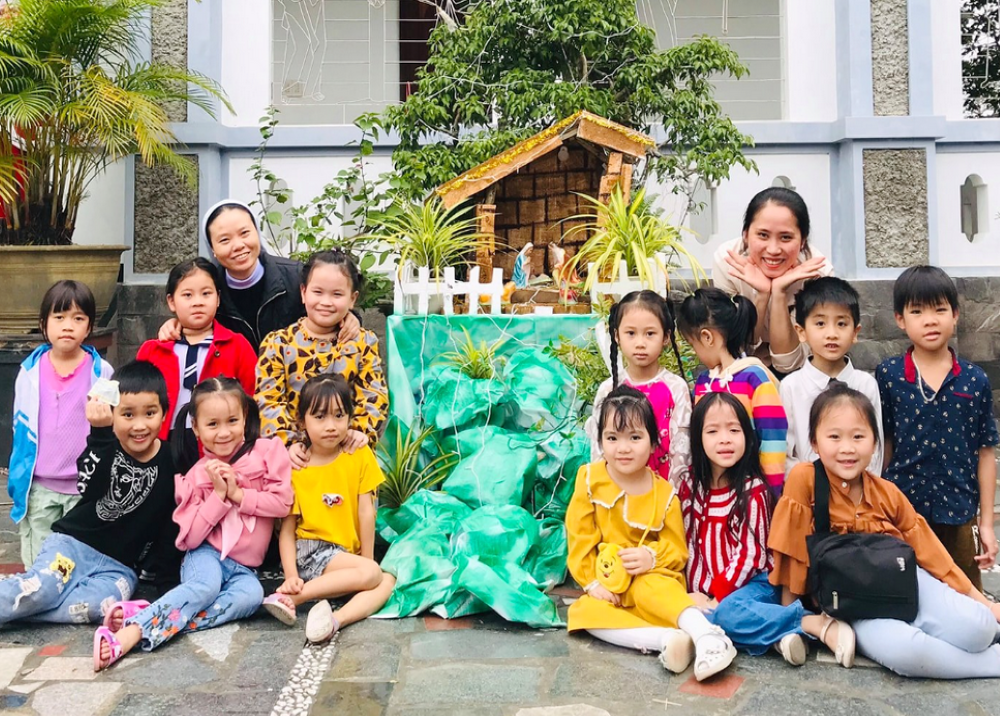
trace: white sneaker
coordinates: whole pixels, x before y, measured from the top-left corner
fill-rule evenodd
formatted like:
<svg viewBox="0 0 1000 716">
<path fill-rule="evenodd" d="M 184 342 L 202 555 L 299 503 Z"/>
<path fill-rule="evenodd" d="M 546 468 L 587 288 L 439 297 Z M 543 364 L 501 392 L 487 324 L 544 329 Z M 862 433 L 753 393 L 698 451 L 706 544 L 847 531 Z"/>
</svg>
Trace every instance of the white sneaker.
<svg viewBox="0 0 1000 716">
<path fill-rule="evenodd" d="M 305 632 L 307 640 L 311 643 L 321 643 L 330 639 L 339 628 L 339 624 L 333 614 L 332 608 L 327 600 L 321 600 L 314 605 L 308 613 L 306 623 Z"/>
<path fill-rule="evenodd" d="M 776 649 L 789 664 L 795 666 L 800 666 L 805 663 L 808 653 L 808 648 L 805 639 L 799 634 L 788 634 L 781 639 L 775 646 Z"/>
<path fill-rule="evenodd" d="M 681 630 L 673 628 L 666 628 L 662 648 L 659 659 L 664 668 L 673 673 L 683 673 L 690 665 L 695 653 L 695 646 L 690 636 Z"/>
<path fill-rule="evenodd" d="M 731 641 L 719 626 L 713 625 L 711 629 L 712 633 L 702 635 L 695 646 L 695 652 L 694 677 L 700 682 L 720 672 L 729 666 L 735 658 L 737 653 Z"/>
</svg>

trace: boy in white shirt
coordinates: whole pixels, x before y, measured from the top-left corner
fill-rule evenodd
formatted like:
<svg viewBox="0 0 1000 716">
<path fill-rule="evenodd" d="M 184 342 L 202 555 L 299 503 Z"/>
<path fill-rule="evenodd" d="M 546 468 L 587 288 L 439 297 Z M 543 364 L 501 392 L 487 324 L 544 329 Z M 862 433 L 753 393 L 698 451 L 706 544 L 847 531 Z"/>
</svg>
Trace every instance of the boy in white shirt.
<svg viewBox="0 0 1000 716">
<path fill-rule="evenodd" d="M 845 280 L 834 277 L 821 277 L 806 283 L 795 299 L 795 329 L 801 342 L 808 344 L 811 354 L 804 366 L 781 381 L 779 392 L 788 420 L 786 472 L 798 463 L 817 459 L 809 438 L 809 415 L 814 400 L 834 380 L 844 383 L 867 396 L 875 408 L 880 433 L 878 442 L 868 470 L 877 475 L 881 475 L 882 459 L 881 408 L 877 383 L 872 375 L 854 368 L 847 354 L 850 347 L 856 343 L 861 328 L 858 292 Z"/>
</svg>

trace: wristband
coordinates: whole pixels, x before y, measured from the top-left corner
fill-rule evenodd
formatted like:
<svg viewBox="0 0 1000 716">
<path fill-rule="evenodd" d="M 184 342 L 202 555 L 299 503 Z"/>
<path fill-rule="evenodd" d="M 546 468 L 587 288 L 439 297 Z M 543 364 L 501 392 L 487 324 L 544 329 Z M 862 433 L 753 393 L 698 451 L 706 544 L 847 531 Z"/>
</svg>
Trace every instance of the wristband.
<svg viewBox="0 0 1000 716">
<path fill-rule="evenodd" d="M 594 588 L 600 584 L 598 580 L 596 579 L 587 585 L 583 587 L 583 591 L 588 594 Z"/>
</svg>

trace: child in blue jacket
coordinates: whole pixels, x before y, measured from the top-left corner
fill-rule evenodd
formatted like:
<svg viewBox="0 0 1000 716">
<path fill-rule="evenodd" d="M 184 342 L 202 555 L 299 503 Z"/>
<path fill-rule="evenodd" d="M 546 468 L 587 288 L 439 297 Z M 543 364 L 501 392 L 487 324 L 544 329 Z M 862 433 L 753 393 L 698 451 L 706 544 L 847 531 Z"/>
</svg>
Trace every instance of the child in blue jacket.
<svg viewBox="0 0 1000 716">
<path fill-rule="evenodd" d="M 9 466 L 8 492 L 13 501 L 11 517 L 19 526 L 22 562 L 27 566 L 35 561 L 54 522 L 60 519 L 79 501 L 77 459 L 84 452 L 90 430 L 85 413 L 88 392 L 99 377 L 110 378 L 114 370 L 92 347 L 82 344 L 90 334 L 96 320 L 96 303 L 92 292 L 85 284 L 72 280 L 62 280 L 53 285 L 44 295 L 39 316 L 40 329 L 47 342 L 35 350 L 22 362 L 15 384 L 12 449 Z"/>
</svg>

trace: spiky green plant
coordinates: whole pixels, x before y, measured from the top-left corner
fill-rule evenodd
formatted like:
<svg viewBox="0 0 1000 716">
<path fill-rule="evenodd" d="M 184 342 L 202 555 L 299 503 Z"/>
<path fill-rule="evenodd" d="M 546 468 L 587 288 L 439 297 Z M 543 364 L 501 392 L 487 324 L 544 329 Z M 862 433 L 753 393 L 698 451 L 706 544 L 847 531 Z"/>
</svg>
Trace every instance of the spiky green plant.
<svg viewBox="0 0 1000 716">
<path fill-rule="evenodd" d="M 596 338 L 591 331 L 585 343 L 581 345 L 564 336 L 559 336 L 559 342 L 546 347 L 546 352 L 558 359 L 568 368 L 575 378 L 578 397 L 587 405 L 592 405 L 600 384 L 610 376 L 610 372 L 600 352 Z M 661 354 L 658 361 L 660 366 L 680 376 L 690 383 L 694 377 L 694 371 L 698 365 L 698 359 L 693 349 L 682 337 L 678 336 L 677 341 L 682 366 L 678 366 L 676 357 L 671 347 L 667 347 Z"/>
<path fill-rule="evenodd" d="M 578 345 L 565 336 L 559 336 L 559 342 L 546 348 L 546 352 L 555 357 L 566 366 L 574 377 L 577 388 L 577 396 L 587 405 L 592 405 L 600 384 L 609 377 L 610 373 L 601 355 L 592 331 L 585 345 Z"/>
<path fill-rule="evenodd" d="M 505 360 L 497 354 L 504 341 L 499 340 L 491 344 L 482 341 L 477 345 L 468 330 L 463 327 L 464 339 L 457 346 L 457 350 L 442 354 L 438 361 L 453 365 L 468 377 L 475 379 L 490 379 L 495 377 L 499 368 L 503 366 Z"/>
<path fill-rule="evenodd" d="M 397 422 L 394 436 L 384 435 L 376 449 L 376 455 L 385 476 L 385 481 L 380 485 L 378 493 L 380 507 L 397 508 L 419 490 L 432 488 L 445 479 L 459 461 L 458 455 L 453 452 L 443 453 L 434 458 L 421 468 L 420 462 L 421 452 L 425 441 L 434 433 L 434 427 L 428 427 L 418 432 L 411 427 L 404 435 L 402 424 Z"/>
<path fill-rule="evenodd" d="M 567 232 L 567 236 L 581 232 L 590 235 L 571 261 L 572 268 L 585 268 L 591 263 L 595 264 L 595 271 L 586 275 L 585 290 L 589 290 L 598 275 L 607 276 L 613 281 L 619 272 L 621 260 L 625 259 L 628 270 L 649 286 L 654 286 L 654 277 L 650 269 L 649 260 L 669 277 L 677 259 L 683 259 L 691 269 L 696 282 L 707 277 L 699 262 L 683 245 L 679 229 L 651 211 L 645 199 L 645 188 L 641 188 L 631 201 L 618 186 L 612 193 L 607 204 L 592 196 L 580 195 L 593 206 L 594 213 L 572 216 L 566 221 L 585 220 Z M 661 259 L 660 254 L 666 255 L 667 261 Z"/>
<path fill-rule="evenodd" d="M 143 59 L 143 40 L 150 10 L 163 4 L 163 0 L 17 0 L 0 11 L 0 202 L 6 218 L 0 222 L 0 244 L 71 244 L 79 206 L 91 181 L 112 162 L 137 153 L 147 165 L 165 164 L 193 184 L 197 167 L 174 150 L 175 139 L 164 104 L 175 100 L 192 103 L 213 115 L 216 98 L 229 106 L 216 82 L 197 72 Z"/>
<path fill-rule="evenodd" d="M 387 211 L 370 237 L 383 240 L 399 253 L 401 267 L 407 261 L 418 267 L 426 266 L 438 273 L 446 267 L 468 264 L 476 249 L 485 245 L 488 237 L 476 231 L 476 218 L 468 212 L 468 207 L 461 204 L 447 209 L 439 198 L 435 197 L 424 203 L 411 203 L 397 204 L 391 211 Z"/>
</svg>

